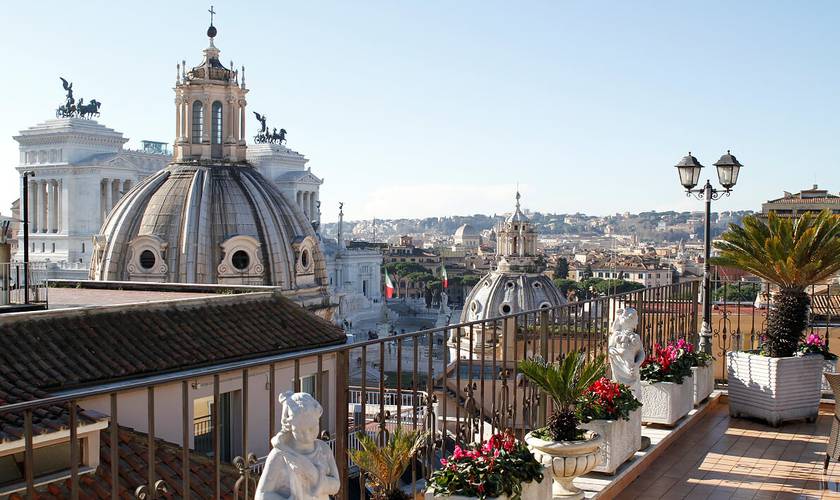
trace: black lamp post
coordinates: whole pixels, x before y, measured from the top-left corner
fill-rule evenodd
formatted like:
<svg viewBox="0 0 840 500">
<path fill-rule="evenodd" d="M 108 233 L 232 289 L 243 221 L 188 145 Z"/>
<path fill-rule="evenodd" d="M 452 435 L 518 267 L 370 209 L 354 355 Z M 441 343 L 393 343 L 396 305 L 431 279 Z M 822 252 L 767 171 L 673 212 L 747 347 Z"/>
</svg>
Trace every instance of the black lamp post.
<svg viewBox="0 0 840 500">
<path fill-rule="evenodd" d="M 29 293 L 29 196 L 28 189 L 29 177 L 34 177 L 35 173 L 30 170 L 22 173 L 23 186 L 21 203 L 23 220 L 23 241 L 24 249 L 23 253 L 24 261 L 23 265 L 24 269 L 24 304 L 30 304 Z"/>
<path fill-rule="evenodd" d="M 702 291 L 703 313 L 703 321 L 700 333 L 699 347 L 704 353 L 712 354 L 711 307 L 711 270 L 709 261 L 711 256 L 711 237 L 710 230 L 711 202 L 723 196 L 729 196 L 737 181 L 741 165 L 733 154 L 728 151 L 714 164 L 717 169 L 718 177 L 723 190 L 714 189 L 708 179 L 703 187 L 694 189 L 698 183 L 703 165 L 690 153 L 681 159 L 676 166 L 681 184 L 686 190 L 687 197 L 692 195 L 705 202 L 704 269 Z"/>
</svg>

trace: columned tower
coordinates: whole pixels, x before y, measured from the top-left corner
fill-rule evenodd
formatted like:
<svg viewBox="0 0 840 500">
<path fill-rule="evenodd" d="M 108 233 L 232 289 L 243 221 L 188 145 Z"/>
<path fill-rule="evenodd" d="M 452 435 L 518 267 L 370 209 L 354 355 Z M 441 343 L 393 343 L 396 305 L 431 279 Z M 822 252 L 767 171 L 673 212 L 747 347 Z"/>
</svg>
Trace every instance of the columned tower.
<svg viewBox="0 0 840 500">
<path fill-rule="evenodd" d="M 207 31 L 209 45 L 203 52 L 204 58 L 201 64 L 187 71 L 185 60 L 177 66 L 175 91 L 176 95 L 176 135 L 174 143 L 174 162 L 202 161 L 244 162 L 246 158 L 245 120 L 247 103 L 245 97 L 248 91 L 245 86 L 244 65 L 241 74 L 233 69 L 233 61 L 228 69 L 219 60 L 220 51 L 213 43 L 218 30 L 211 24 Z"/>
<path fill-rule="evenodd" d="M 508 217 L 497 229 L 497 244 L 498 270 L 503 271 L 519 271 L 530 270 L 536 265 L 537 249 L 537 234 L 531 222 L 522 212 L 520 206 L 520 193 L 516 192 L 516 207 L 514 213 Z"/>
</svg>

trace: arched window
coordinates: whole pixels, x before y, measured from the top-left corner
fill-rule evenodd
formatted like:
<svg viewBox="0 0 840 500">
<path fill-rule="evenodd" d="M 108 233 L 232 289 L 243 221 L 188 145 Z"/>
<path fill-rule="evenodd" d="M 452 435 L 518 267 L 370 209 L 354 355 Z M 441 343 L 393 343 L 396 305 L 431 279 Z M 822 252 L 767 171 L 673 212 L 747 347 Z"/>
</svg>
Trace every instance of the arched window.
<svg viewBox="0 0 840 500">
<path fill-rule="evenodd" d="M 202 142 L 203 128 L 203 105 L 201 101 L 195 100 L 192 106 L 192 144 L 199 144 Z"/>
<path fill-rule="evenodd" d="M 223 112 L 222 103 L 219 101 L 214 101 L 212 105 L 211 124 L 211 154 L 212 158 L 222 158 L 222 120 Z"/>
</svg>

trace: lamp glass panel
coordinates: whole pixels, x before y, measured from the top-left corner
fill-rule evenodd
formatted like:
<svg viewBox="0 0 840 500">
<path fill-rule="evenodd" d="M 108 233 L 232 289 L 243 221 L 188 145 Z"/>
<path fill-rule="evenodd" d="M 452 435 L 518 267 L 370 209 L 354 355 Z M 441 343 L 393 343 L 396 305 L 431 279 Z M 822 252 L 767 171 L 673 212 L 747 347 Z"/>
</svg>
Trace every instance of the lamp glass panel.
<svg viewBox="0 0 840 500">
<path fill-rule="evenodd" d="M 680 183 L 687 189 L 690 189 L 697 185 L 699 179 L 701 167 L 689 166 L 682 166 L 678 167 L 678 171 L 680 179 Z"/>
</svg>

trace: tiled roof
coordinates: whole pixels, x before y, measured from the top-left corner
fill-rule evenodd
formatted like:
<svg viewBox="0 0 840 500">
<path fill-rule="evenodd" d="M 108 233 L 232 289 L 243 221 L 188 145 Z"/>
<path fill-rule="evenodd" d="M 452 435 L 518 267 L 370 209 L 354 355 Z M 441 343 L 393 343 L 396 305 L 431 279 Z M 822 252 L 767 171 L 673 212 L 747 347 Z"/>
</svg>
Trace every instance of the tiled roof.
<svg viewBox="0 0 840 500">
<path fill-rule="evenodd" d="M 119 427 L 119 498 L 134 498 L 134 493 L 138 486 L 147 485 L 148 457 L 148 435 L 125 427 Z M 183 498 L 182 469 L 182 448 L 174 444 L 155 438 L 155 470 L 157 478 L 164 480 L 169 489 L 168 498 Z M 94 473 L 79 475 L 79 498 L 110 498 L 111 487 L 110 454 L 111 447 L 109 430 L 102 430 L 100 434 L 100 464 Z M 190 467 L 190 489 L 192 498 L 213 498 L 214 478 L 214 465 L 212 460 L 205 456 L 191 452 Z M 70 491 L 70 478 L 48 484 L 38 489 L 38 498 L 42 500 L 62 500 L 71 498 Z M 232 466 L 222 464 L 220 471 L 221 498 L 226 499 L 233 498 L 234 486 L 239 476 L 237 472 Z M 12 494 L 9 500 L 20 500 L 24 498 L 21 494 Z"/>
<path fill-rule="evenodd" d="M 341 343 L 346 340 L 343 331 L 331 323 L 314 315 L 277 293 L 250 294 L 149 303 L 13 314 L 0 317 L 0 384 L 0 405 L 39 398 L 50 392 L 117 380 L 175 371 Z M 67 415 L 60 407 L 47 411 L 37 411 L 32 421 L 41 433 L 62 428 Z M 0 414 L 0 442 L 20 437 L 23 415 L 18 414 Z"/>
<path fill-rule="evenodd" d="M 835 204 L 840 203 L 840 197 L 832 195 L 822 197 L 803 198 L 795 197 L 787 197 L 768 201 L 767 204 L 823 204 L 830 203 Z"/>
</svg>

